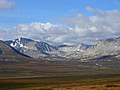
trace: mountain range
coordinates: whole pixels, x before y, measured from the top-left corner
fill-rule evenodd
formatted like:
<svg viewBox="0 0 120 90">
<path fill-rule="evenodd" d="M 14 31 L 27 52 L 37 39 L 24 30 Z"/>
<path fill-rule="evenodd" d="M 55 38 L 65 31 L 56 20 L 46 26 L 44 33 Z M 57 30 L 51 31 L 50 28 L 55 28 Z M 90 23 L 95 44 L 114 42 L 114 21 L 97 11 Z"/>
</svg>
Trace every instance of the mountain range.
<svg viewBox="0 0 120 90">
<path fill-rule="evenodd" d="M 86 60 L 98 58 L 106 56 L 113 56 L 120 57 L 120 38 L 112 38 L 104 40 L 100 40 L 95 43 L 97 44 L 91 45 L 85 45 L 82 43 L 75 45 L 64 45 L 54 46 L 49 44 L 45 42 L 32 40 L 33 39 L 23 38 L 21 37 L 14 40 L 4 41 L 0 41 L 0 54 L 1 58 L 3 56 L 2 54 L 6 52 L 9 56 L 13 57 L 14 54 L 18 54 L 18 56 L 22 56 L 27 57 L 39 59 L 37 58 L 52 58 L 52 59 L 56 58 L 73 59 L 79 60 L 82 61 L 86 61 Z M 9 50 L 9 51 L 13 53 L 11 53 L 9 54 L 6 50 Z M 5 51 L 3 51 L 3 49 L 4 47 Z"/>
</svg>

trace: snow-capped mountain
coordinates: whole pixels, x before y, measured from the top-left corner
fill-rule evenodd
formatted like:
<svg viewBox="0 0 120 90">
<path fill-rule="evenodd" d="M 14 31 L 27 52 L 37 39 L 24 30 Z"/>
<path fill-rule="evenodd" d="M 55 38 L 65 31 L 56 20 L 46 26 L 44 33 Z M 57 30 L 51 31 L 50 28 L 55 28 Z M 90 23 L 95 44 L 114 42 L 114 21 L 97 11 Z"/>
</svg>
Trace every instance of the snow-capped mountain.
<svg viewBox="0 0 120 90">
<path fill-rule="evenodd" d="M 57 57 L 55 56 L 62 57 L 67 57 L 68 59 L 68 56 L 73 55 L 77 52 L 78 53 L 86 51 L 87 48 L 89 48 L 85 45 L 81 43 L 82 44 L 74 45 L 68 45 L 54 46 L 50 45 L 47 43 L 40 41 L 40 42 L 25 38 L 19 37 L 21 38 L 18 38 L 12 41 L 6 41 L 6 43 L 18 51 L 22 53 L 31 57 L 36 58 L 48 56 L 52 56 L 53 58 L 53 56 Z"/>
<path fill-rule="evenodd" d="M 40 42 L 25 38 L 19 37 L 21 38 L 18 38 L 12 41 L 7 41 L 6 43 L 10 45 L 10 46 L 14 48 L 18 51 L 27 55 L 34 58 L 40 58 L 38 57 L 49 55 L 49 53 L 50 53 L 57 50 L 57 48 L 48 44 L 49 43 L 41 42 L 40 40 Z"/>
<path fill-rule="evenodd" d="M 22 53 L 31 57 L 35 58 L 44 57 L 49 57 L 47 56 L 53 57 L 57 57 L 72 58 L 82 60 L 92 59 L 97 58 L 108 55 L 117 55 L 117 57 L 120 53 L 120 38 L 113 38 L 105 40 L 101 40 L 97 41 L 97 43 L 96 44 L 92 46 L 88 45 L 84 45 L 83 43 L 75 45 L 64 45 L 54 46 L 50 45 L 47 43 L 40 41 L 40 42 L 25 38 L 21 38 L 23 37 L 16 39 L 12 41 L 6 41 L 6 43 L 21 53 Z"/>
</svg>

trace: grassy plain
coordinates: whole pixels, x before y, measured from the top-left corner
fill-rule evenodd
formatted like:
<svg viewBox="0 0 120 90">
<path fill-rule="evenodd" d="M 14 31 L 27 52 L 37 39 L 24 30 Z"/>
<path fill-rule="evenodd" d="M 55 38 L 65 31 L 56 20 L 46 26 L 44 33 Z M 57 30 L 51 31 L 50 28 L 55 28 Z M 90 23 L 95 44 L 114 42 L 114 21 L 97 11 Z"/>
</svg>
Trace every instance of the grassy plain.
<svg viewBox="0 0 120 90">
<path fill-rule="evenodd" d="M 119 67 L 112 68 L 108 67 L 99 67 L 95 65 L 96 62 L 73 62 L 65 62 L 41 61 L 33 61 L 33 60 L 29 62 L 1 62 L 0 65 L 0 90 L 120 90 L 120 71 Z"/>
<path fill-rule="evenodd" d="M 18 78 L 4 79 L 0 79 L 0 90 L 120 90 L 120 74 L 107 74 L 105 75 L 89 75 L 73 76 L 74 75 L 70 76 L 63 76 L 47 77 L 43 77 L 27 78 Z"/>
</svg>

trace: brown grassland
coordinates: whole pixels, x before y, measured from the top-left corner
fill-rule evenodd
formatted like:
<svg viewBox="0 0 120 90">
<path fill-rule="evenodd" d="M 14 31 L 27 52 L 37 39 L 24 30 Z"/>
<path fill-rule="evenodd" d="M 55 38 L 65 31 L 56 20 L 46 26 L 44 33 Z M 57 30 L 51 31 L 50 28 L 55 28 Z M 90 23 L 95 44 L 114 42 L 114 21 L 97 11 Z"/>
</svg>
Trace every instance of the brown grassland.
<svg viewBox="0 0 120 90">
<path fill-rule="evenodd" d="M 21 78 L 5 79 L 0 79 L 0 90 L 120 90 L 120 74 L 110 74 L 112 75 L 107 74 L 109 75 L 92 75 L 76 76 L 66 76 L 50 77 L 44 77 L 28 78 Z"/>
</svg>

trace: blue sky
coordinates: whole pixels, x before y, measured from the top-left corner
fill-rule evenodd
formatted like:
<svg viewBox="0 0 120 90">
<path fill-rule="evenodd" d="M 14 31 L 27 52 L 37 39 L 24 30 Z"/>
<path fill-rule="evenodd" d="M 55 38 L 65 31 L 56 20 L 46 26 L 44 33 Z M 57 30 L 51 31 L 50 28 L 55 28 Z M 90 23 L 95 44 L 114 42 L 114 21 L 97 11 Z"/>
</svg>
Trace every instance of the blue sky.
<svg viewBox="0 0 120 90">
<path fill-rule="evenodd" d="M 120 0 L 0 0 L 0 39 L 4 40 L 13 39 L 20 37 L 25 37 L 43 41 L 53 44 L 74 44 L 85 43 L 89 44 L 94 43 L 98 40 L 114 37 L 120 37 Z"/>
<path fill-rule="evenodd" d="M 86 12 L 86 7 L 90 7 L 98 9 L 105 10 L 120 9 L 120 0 L 7 0 L 10 2 L 14 3 L 14 5 L 12 9 L 6 10 L 4 9 L 0 9 L 0 24 L 1 28 L 3 26 L 10 27 L 16 25 L 20 23 L 24 23 L 37 22 L 44 22 L 59 23 L 61 18 L 65 17 L 69 17 L 74 15 L 75 13 L 80 12 L 86 15 L 87 16 L 91 14 L 87 11 Z"/>
</svg>

